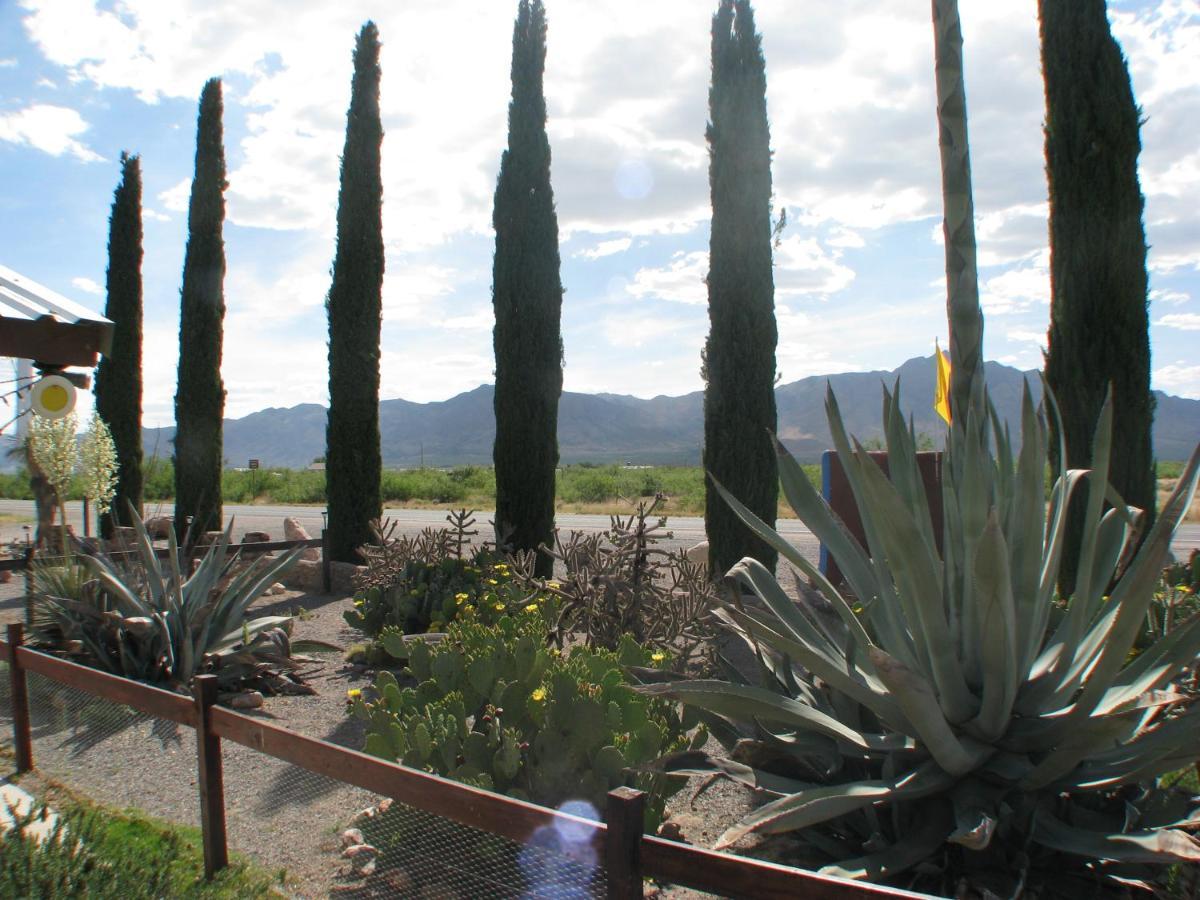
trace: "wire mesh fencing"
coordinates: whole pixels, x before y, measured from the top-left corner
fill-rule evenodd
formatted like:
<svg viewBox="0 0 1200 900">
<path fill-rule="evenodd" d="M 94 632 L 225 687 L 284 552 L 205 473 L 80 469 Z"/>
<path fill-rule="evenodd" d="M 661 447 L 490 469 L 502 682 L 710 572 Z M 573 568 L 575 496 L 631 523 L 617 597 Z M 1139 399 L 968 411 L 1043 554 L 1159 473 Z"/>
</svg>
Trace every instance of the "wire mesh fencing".
<svg viewBox="0 0 1200 900">
<path fill-rule="evenodd" d="M 27 677 L 33 756 L 38 771 L 94 801 L 121 809 L 134 809 L 158 819 L 183 826 L 199 826 L 195 735 L 192 729 L 70 687 L 31 671 Z M 4 705 L 6 718 L 11 707 L 7 701 Z M 7 731 L 11 733 L 11 719 L 6 719 Z M 8 685 L 5 677 L 3 689 L 7 695 Z"/>
</svg>

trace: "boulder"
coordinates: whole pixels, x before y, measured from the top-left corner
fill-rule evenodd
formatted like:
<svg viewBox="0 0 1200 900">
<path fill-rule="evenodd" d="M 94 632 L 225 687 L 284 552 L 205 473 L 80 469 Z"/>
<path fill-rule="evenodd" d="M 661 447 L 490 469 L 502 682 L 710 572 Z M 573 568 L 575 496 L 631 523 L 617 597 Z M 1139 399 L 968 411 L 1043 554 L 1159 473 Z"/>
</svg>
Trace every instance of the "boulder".
<svg viewBox="0 0 1200 900">
<path fill-rule="evenodd" d="M 288 541 L 306 541 L 312 538 L 296 518 L 288 517 L 283 520 L 284 539 Z M 312 547 L 305 550 L 301 557 L 302 560 L 311 561 L 319 561 L 321 557 L 319 548 Z"/>
<path fill-rule="evenodd" d="M 691 563 L 707 568 L 709 556 L 709 542 L 705 540 L 693 546 L 686 551 L 686 556 Z"/>
<path fill-rule="evenodd" d="M 172 517 L 164 516 L 155 516 L 146 519 L 144 523 L 147 531 L 151 538 L 156 540 L 163 539 L 167 539 L 173 526 L 173 521 Z"/>
<path fill-rule="evenodd" d="M 242 545 L 249 544 L 265 543 L 271 540 L 269 533 L 260 531 L 247 531 L 242 538 Z M 259 557 L 263 555 L 263 551 L 248 549 L 241 549 L 241 555 L 243 559 L 251 559 Z"/>
</svg>

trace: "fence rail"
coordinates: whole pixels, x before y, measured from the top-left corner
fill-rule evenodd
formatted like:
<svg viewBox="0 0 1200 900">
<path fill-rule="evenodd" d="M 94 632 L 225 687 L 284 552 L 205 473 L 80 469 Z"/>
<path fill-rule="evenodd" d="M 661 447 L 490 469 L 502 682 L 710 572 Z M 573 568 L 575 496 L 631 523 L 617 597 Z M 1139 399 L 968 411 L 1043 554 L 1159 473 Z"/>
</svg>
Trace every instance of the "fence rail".
<svg viewBox="0 0 1200 900">
<path fill-rule="evenodd" d="M 873 900 L 926 896 L 827 876 L 781 865 L 711 851 L 642 834 L 642 795 L 629 787 L 610 792 L 605 822 L 591 821 L 416 770 L 267 723 L 216 704 L 216 676 L 196 676 L 192 698 L 96 670 L 23 646 L 23 625 L 8 625 L 7 641 L 0 641 L 0 659 L 9 665 L 15 753 L 19 773 L 34 767 L 25 673 L 32 672 L 84 692 L 197 730 L 197 770 L 206 873 L 210 876 L 228 863 L 220 741 L 228 740 L 312 772 L 386 796 L 415 809 L 524 844 L 541 827 L 558 824 L 590 837 L 589 845 L 606 868 L 609 900 L 643 897 L 643 878 L 653 878 L 724 896 L 824 900 Z"/>
</svg>

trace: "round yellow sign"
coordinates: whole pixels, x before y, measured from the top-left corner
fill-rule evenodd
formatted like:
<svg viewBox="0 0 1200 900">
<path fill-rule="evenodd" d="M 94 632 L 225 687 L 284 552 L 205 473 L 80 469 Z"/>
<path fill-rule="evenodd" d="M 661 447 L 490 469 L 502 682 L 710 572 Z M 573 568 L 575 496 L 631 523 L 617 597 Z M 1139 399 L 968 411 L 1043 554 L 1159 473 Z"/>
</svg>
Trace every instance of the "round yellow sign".
<svg viewBox="0 0 1200 900">
<path fill-rule="evenodd" d="M 72 412 L 76 399 L 76 388 L 70 381 L 60 375 L 48 375 L 36 382 L 31 389 L 31 408 L 34 413 L 48 419 L 60 419 Z"/>
</svg>

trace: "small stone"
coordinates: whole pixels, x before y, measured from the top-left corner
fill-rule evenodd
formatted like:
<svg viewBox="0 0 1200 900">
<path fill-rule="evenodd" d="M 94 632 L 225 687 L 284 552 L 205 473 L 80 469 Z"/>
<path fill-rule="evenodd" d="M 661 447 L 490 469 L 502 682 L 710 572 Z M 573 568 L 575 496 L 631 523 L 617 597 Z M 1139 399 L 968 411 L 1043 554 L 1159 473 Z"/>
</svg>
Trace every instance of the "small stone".
<svg viewBox="0 0 1200 900">
<path fill-rule="evenodd" d="M 681 826 L 676 822 L 667 821 L 662 823 L 657 832 L 658 836 L 664 839 L 679 842 L 685 842 Z"/>
<path fill-rule="evenodd" d="M 378 855 L 378 849 L 372 845 L 364 843 L 350 845 L 344 849 L 341 855 L 342 858 L 349 859 L 357 865 L 363 864 L 366 860 L 371 859 Z"/>
<path fill-rule="evenodd" d="M 371 858 L 359 869 L 359 873 L 363 876 L 370 876 L 374 874 L 377 866 L 377 862 L 375 858 Z"/>
<path fill-rule="evenodd" d="M 377 813 L 381 815 L 387 812 L 393 804 L 393 798 L 383 798 L 377 806 Z"/>
<path fill-rule="evenodd" d="M 373 818 L 377 812 L 374 807 L 368 807 L 357 814 L 354 818 L 355 821 Z"/>
<path fill-rule="evenodd" d="M 263 707 L 264 699 L 262 693 L 257 691 L 251 691 L 234 695 L 230 699 L 229 704 L 230 708 L 237 709 L 254 709 Z"/>
<path fill-rule="evenodd" d="M 356 828 L 349 828 L 342 832 L 341 836 L 341 840 L 343 848 L 364 844 L 365 840 L 362 831 Z"/>
<path fill-rule="evenodd" d="M 264 594 L 270 596 L 275 596 L 286 593 L 288 589 L 281 583 L 278 582 L 273 584 L 265 590 Z"/>
</svg>

